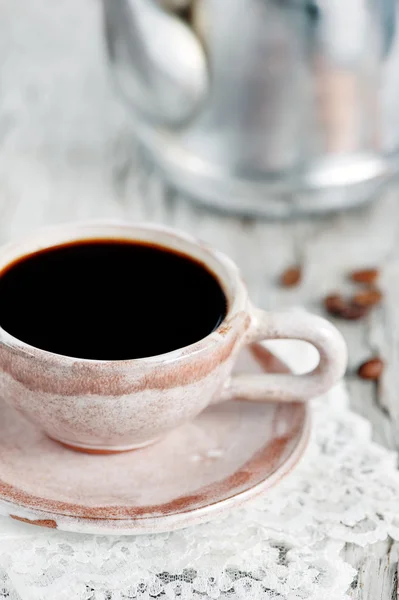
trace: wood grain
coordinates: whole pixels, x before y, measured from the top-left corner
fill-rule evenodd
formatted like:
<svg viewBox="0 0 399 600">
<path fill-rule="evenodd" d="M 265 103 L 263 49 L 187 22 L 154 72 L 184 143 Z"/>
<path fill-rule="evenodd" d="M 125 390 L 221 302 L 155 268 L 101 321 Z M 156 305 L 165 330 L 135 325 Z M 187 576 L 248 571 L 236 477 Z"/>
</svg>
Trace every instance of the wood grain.
<svg viewBox="0 0 399 600">
<path fill-rule="evenodd" d="M 128 112 L 120 103 L 110 83 L 104 53 L 99 5 L 95 0 L 4 0 L 0 5 L 0 141 L 0 242 L 5 241 L 41 225 L 91 217 L 120 217 L 128 219 L 156 221 L 173 225 L 193 233 L 227 252 L 240 265 L 255 303 L 266 309 L 281 308 L 302 304 L 314 312 L 323 314 L 322 297 L 336 290 L 353 293 L 355 287 L 348 279 L 348 272 L 371 266 L 381 268 L 380 285 L 385 301 L 361 322 L 336 321 L 349 344 L 350 362 L 348 378 L 353 408 L 372 420 L 375 440 L 393 449 L 399 448 L 399 218 L 398 185 L 383 190 L 370 206 L 354 212 L 322 218 L 280 223 L 257 222 L 209 213 L 186 201 L 168 187 L 136 146 Z M 348 545 L 344 557 L 360 570 L 349 595 L 353 600 L 389 600 L 396 595 L 398 544 L 384 543 L 362 549 Z M 380 383 L 362 381 L 355 375 L 356 367 L 372 354 L 384 357 L 386 367 Z M 284 269 L 295 264 L 303 265 L 303 278 L 296 288 L 280 288 L 277 280 Z"/>
</svg>

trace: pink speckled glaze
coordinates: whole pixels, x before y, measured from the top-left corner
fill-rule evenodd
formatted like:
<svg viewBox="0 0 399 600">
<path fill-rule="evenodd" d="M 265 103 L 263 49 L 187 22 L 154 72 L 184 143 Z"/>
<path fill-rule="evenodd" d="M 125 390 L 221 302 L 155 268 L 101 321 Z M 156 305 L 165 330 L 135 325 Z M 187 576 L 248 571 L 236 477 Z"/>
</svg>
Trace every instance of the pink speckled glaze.
<svg viewBox="0 0 399 600">
<path fill-rule="evenodd" d="M 27 254 L 59 244 L 88 239 L 121 239 L 146 241 L 174 249 L 200 260 L 215 274 L 226 295 L 228 306 L 226 318 L 217 330 L 193 345 L 162 355 L 149 358 L 121 361 L 96 361 L 58 355 L 29 346 L 0 328 L 0 395 L 8 403 L 45 431 L 49 437 L 73 448 L 96 453 L 118 452 L 145 446 L 161 438 L 171 430 L 193 419 L 209 404 L 235 397 L 241 397 L 253 401 L 302 401 L 326 391 L 343 374 L 346 364 L 346 348 L 342 337 L 332 325 L 318 317 L 308 315 L 266 313 L 252 307 L 237 268 L 228 258 L 191 237 L 159 226 L 105 222 L 93 222 L 64 225 L 38 232 L 20 242 L 10 244 L 0 249 L 0 273 L 6 266 Z M 294 338 L 308 341 L 315 345 L 320 354 L 320 364 L 314 372 L 300 377 L 289 375 L 242 375 L 230 376 L 238 353 L 242 346 L 251 342 L 272 338 Z"/>
</svg>

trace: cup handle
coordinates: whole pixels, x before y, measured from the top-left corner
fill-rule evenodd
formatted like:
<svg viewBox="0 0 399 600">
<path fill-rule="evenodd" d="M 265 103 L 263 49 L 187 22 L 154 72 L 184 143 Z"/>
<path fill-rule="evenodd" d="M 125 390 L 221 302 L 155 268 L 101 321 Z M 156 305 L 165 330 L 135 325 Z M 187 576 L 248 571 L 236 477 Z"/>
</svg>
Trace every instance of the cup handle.
<svg viewBox="0 0 399 600">
<path fill-rule="evenodd" d="M 221 401 L 235 398 L 258 402 L 287 402 L 304 401 L 326 392 L 337 381 L 343 376 L 347 363 L 347 347 L 341 334 L 333 325 L 323 318 L 305 313 L 294 312 L 278 313 L 270 313 L 257 309 L 252 310 L 252 322 L 244 341 L 245 344 L 274 339 L 294 339 L 301 340 L 311 343 L 318 350 L 320 358 L 318 366 L 312 372 L 302 375 L 280 374 L 242 374 L 232 375 L 226 384 L 220 399 Z"/>
</svg>

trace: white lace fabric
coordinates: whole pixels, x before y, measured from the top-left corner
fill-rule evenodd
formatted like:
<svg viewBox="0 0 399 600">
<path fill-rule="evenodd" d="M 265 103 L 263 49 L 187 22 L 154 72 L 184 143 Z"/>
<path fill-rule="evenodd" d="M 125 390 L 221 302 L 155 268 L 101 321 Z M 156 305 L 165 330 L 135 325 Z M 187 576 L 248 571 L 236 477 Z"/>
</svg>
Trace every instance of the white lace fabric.
<svg viewBox="0 0 399 600">
<path fill-rule="evenodd" d="M 170 533 L 132 537 L 73 535 L 0 519 L 0 598 L 11 600 L 105 600 L 199 599 L 326 600 L 348 599 L 347 591 L 357 572 L 340 555 L 345 543 L 351 542 L 362 546 L 391 537 L 399 540 L 399 474 L 396 468 L 396 455 L 372 442 L 370 424 L 349 410 L 345 384 L 338 384 L 329 394 L 313 402 L 313 430 L 309 446 L 298 468 L 274 489 L 224 517 L 205 524 Z M 277 349 L 279 355 L 295 369 L 301 371 L 315 361 L 313 352 L 294 342 L 280 342 Z"/>
</svg>

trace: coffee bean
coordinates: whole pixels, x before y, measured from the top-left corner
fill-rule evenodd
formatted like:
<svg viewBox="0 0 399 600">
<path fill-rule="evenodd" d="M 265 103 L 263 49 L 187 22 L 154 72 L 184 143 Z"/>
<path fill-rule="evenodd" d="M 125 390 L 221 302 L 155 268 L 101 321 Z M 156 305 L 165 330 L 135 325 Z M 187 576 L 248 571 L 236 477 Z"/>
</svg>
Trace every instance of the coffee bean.
<svg viewBox="0 0 399 600">
<path fill-rule="evenodd" d="M 359 320 L 363 318 L 367 315 L 369 311 L 368 307 L 362 306 L 357 306 L 353 304 L 349 303 L 345 306 L 345 308 L 336 316 L 345 320 Z"/>
<path fill-rule="evenodd" d="M 358 370 L 358 374 L 361 378 L 371 380 L 375 380 L 379 379 L 382 374 L 384 367 L 383 361 L 380 358 L 376 357 L 366 361 L 359 366 Z"/>
<path fill-rule="evenodd" d="M 357 283 L 363 283 L 370 284 L 374 283 L 377 279 L 379 275 L 379 270 L 375 268 L 365 269 L 361 270 L 353 271 L 350 276 L 351 280 Z"/>
<path fill-rule="evenodd" d="M 343 297 L 339 294 L 332 294 L 325 297 L 324 304 L 326 309 L 329 313 L 334 315 L 339 313 L 346 308 L 346 302 Z"/>
<path fill-rule="evenodd" d="M 324 304 L 328 313 L 335 317 L 347 320 L 357 320 L 367 316 L 370 307 L 357 305 L 352 302 L 345 299 L 339 294 L 333 294 L 325 297 Z"/>
<path fill-rule="evenodd" d="M 353 298 L 353 303 L 357 306 L 370 307 L 376 305 L 380 303 L 383 297 L 381 291 L 376 288 L 369 288 L 371 289 L 366 289 L 355 294 Z"/>
<path fill-rule="evenodd" d="M 288 268 L 281 274 L 280 279 L 280 285 L 284 287 L 294 287 L 300 283 L 302 278 L 302 269 L 298 266 Z"/>
</svg>

